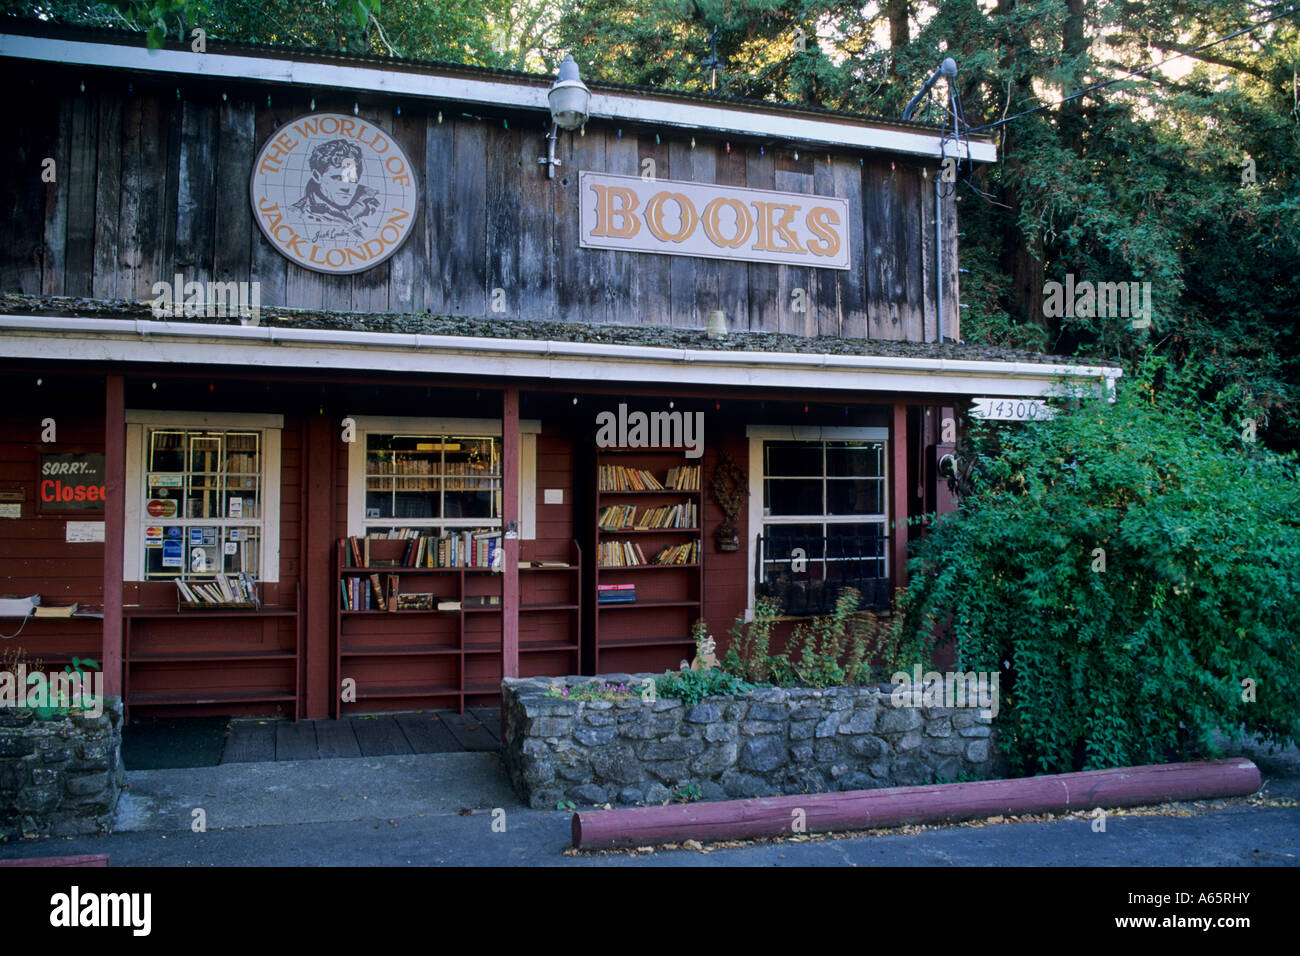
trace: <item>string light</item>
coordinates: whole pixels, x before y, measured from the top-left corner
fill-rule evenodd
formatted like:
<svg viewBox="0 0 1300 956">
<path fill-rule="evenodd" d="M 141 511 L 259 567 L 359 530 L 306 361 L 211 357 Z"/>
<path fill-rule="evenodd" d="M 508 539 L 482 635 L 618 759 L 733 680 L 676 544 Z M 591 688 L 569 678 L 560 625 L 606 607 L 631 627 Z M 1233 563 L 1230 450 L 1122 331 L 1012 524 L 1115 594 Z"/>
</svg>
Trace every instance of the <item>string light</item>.
<svg viewBox="0 0 1300 956">
<path fill-rule="evenodd" d="M 690 145 L 692 150 L 696 148 L 696 141 L 694 137 L 692 136 Z"/>
<path fill-rule="evenodd" d="M 437 122 L 440 126 L 443 121 L 443 115 L 440 110 L 437 114 Z"/>
</svg>

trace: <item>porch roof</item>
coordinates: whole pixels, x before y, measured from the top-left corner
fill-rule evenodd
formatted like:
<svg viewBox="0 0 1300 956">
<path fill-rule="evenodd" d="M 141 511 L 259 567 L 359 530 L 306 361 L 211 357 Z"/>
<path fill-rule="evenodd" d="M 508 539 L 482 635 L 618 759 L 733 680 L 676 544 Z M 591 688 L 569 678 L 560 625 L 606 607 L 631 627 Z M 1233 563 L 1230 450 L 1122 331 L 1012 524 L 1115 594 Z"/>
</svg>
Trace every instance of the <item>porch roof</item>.
<svg viewBox="0 0 1300 956">
<path fill-rule="evenodd" d="M 405 373 L 476 375 L 539 380 L 644 383 L 829 390 L 1040 397 L 1057 394 L 1065 383 L 1112 390 L 1123 369 L 1107 361 L 952 343 L 925 343 L 740 331 L 712 340 L 702 329 L 658 326 L 622 326 L 413 314 L 365 314 L 274 308 L 261 309 L 258 326 L 242 326 L 237 320 L 200 317 L 156 320 L 147 304 L 18 294 L 0 297 L 0 356 L 9 358 L 138 363 L 190 363 L 272 368 L 383 370 Z"/>
</svg>

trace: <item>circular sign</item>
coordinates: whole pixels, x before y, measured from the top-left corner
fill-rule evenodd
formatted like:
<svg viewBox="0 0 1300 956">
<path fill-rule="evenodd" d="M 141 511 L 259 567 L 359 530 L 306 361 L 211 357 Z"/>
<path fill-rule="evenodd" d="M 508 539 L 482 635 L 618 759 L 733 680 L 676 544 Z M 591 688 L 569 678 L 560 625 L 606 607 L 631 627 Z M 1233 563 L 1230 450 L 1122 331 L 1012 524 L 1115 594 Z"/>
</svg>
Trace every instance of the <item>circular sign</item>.
<svg viewBox="0 0 1300 956">
<path fill-rule="evenodd" d="M 171 517 L 175 515 L 177 511 L 177 504 L 175 500 L 152 499 L 147 503 L 146 508 L 149 515 L 155 517 Z"/>
<path fill-rule="evenodd" d="M 417 183 L 409 158 L 393 138 L 366 119 L 334 113 L 313 113 L 294 119 L 272 134 L 256 157 L 250 182 L 250 197 L 254 216 L 263 234 L 282 255 L 306 269 L 329 274 L 351 274 L 371 269 L 389 258 L 410 235 L 417 210 Z"/>
</svg>

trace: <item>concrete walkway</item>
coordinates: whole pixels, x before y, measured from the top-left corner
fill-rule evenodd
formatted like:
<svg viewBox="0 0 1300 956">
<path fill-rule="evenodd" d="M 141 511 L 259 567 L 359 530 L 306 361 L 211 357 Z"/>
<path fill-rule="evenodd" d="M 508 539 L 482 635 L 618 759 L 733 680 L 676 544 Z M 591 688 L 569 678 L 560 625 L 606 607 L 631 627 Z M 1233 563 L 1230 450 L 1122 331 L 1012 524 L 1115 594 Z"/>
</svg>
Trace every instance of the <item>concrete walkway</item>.
<svg viewBox="0 0 1300 956">
<path fill-rule="evenodd" d="M 1168 816 L 1111 816 L 1105 833 L 1094 832 L 1086 819 L 1014 823 L 802 842 L 762 843 L 708 852 L 677 850 L 640 854 L 568 855 L 570 813 L 528 809 L 513 794 L 497 753 L 441 753 L 266 763 L 236 763 L 207 768 L 129 772 L 116 832 L 109 836 L 0 843 L 0 858 L 108 853 L 113 866 L 350 866 L 354 865 L 697 866 L 825 865 L 830 866 L 1054 866 L 1300 866 L 1300 807 L 1235 805 Z M 202 810 L 207 832 L 194 832 L 195 810 Z"/>
</svg>

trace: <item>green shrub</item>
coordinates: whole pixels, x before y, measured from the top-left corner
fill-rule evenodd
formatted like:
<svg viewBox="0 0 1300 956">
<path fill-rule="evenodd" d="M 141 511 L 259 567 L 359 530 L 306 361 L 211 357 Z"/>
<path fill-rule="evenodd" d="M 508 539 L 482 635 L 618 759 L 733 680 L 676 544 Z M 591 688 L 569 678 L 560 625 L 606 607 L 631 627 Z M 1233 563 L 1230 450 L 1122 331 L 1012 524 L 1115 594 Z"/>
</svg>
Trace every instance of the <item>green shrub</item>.
<svg viewBox="0 0 1300 956">
<path fill-rule="evenodd" d="M 1091 398 L 1050 421 L 974 425 L 967 453 L 974 456 L 973 487 L 957 511 L 940 519 L 920 541 L 910 567 L 911 589 L 899 604 L 897 646 L 928 655 L 932 634 L 954 641 L 961 670 L 1003 671 L 998 737 L 1009 759 L 1022 771 L 1056 772 L 1155 762 L 1184 756 L 1198 745 L 1213 753 L 1213 732 L 1245 730 L 1277 742 L 1300 737 L 1300 485 L 1294 456 L 1281 457 L 1243 438 L 1241 406 L 1225 393 L 1208 402 L 1195 397 L 1203 382 L 1150 359 L 1133 379 L 1122 379 L 1115 404 Z"/>
<path fill-rule="evenodd" d="M 752 685 L 719 667 L 698 671 L 686 669 L 675 672 L 669 671 L 655 681 L 655 692 L 658 697 L 682 699 L 688 705 L 696 704 L 708 696 L 722 696 L 739 694 L 753 689 Z"/>
</svg>

